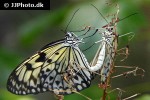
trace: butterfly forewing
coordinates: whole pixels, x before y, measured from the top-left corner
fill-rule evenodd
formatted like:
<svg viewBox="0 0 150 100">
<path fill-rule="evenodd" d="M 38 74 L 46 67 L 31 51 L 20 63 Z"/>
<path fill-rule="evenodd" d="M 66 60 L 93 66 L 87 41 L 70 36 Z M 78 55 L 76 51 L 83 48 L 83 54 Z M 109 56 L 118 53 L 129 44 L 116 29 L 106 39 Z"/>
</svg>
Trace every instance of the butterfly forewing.
<svg viewBox="0 0 150 100">
<path fill-rule="evenodd" d="M 9 77 L 7 84 L 7 86 L 8 90 L 16 94 L 26 94 L 42 92 L 43 91 L 42 87 L 43 88 L 41 84 L 40 79 L 41 68 L 42 68 L 45 61 L 49 55 L 53 54 L 53 52 L 55 52 L 58 48 L 62 47 L 62 46 L 61 42 L 62 42 L 64 41 L 59 41 L 58 44 L 56 41 L 55 45 L 49 45 L 49 47 L 44 49 L 41 51 L 40 51 L 34 55 L 27 59 L 23 62 L 13 71 Z"/>
</svg>

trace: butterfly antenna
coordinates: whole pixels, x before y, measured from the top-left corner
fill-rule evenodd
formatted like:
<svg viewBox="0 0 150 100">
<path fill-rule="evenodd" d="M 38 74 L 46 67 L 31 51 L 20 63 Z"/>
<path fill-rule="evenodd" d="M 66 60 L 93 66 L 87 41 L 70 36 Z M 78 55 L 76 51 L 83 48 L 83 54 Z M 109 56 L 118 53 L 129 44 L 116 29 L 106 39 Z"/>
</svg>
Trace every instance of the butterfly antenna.
<svg viewBox="0 0 150 100">
<path fill-rule="evenodd" d="M 94 36 L 98 31 L 98 29 L 96 29 L 96 31 L 91 35 L 87 36 L 82 39 L 84 39 Z"/>
<path fill-rule="evenodd" d="M 65 33 L 65 31 L 61 29 L 62 32 Z"/>
<path fill-rule="evenodd" d="M 119 22 L 125 19 L 134 15 L 138 14 L 139 13 L 134 13 L 132 14 L 125 17 L 126 18 L 119 19 Z"/>
<path fill-rule="evenodd" d="M 109 23 L 103 15 L 98 9 L 95 5 L 91 4 L 99 13 L 104 19 L 108 24 L 109 24 Z"/>
<path fill-rule="evenodd" d="M 95 43 L 92 44 L 92 45 L 87 48 L 81 51 L 85 52 L 86 51 L 95 45 Z"/>
<path fill-rule="evenodd" d="M 74 13 L 72 17 L 66 27 L 65 31 L 65 33 L 67 29 L 72 20 L 79 9 L 77 9 Z"/>
</svg>

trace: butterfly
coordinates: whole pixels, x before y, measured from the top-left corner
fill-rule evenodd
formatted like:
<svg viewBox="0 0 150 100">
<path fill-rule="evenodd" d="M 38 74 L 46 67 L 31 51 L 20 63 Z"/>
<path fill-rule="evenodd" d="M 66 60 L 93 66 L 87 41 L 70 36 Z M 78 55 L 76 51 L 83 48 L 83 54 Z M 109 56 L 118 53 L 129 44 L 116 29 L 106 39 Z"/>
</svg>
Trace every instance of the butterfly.
<svg viewBox="0 0 150 100">
<path fill-rule="evenodd" d="M 106 25 L 102 27 L 103 28 L 98 30 L 102 31 L 100 30 L 104 29 L 105 31 L 99 34 L 102 34 L 102 39 L 99 41 L 98 41 L 94 43 L 99 43 L 99 42 L 101 43 L 93 60 L 91 64 L 95 69 L 92 70 L 97 71 L 99 70 L 100 72 L 100 76 L 101 80 L 100 85 L 102 88 L 106 88 L 107 83 L 109 80 L 108 81 L 108 76 L 109 76 L 112 70 L 113 66 L 114 58 L 117 50 L 118 42 L 118 35 L 116 31 L 116 27 L 117 17 L 112 19 L 112 22 L 111 22 Z M 119 11 L 118 9 L 116 16 L 117 14 L 118 16 Z M 98 10 L 97 7 L 96 9 Z"/>
<path fill-rule="evenodd" d="M 104 33 L 105 40 L 103 42 L 103 48 L 101 49 L 104 49 L 105 53 L 104 63 L 103 64 L 100 72 L 101 76 L 101 81 L 102 87 L 104 84 L 104 88 L 106 83 L 107 84 L 106 82 L 110 81 L 108 80 L 107 79 L 111 73 L 114 65 L 114 59 L 117 51 L 118 41 L 118 34 L 115 32 L 114 31 L 115 29 L 110 26 L 107 26 L 106 31 Z"/>
<path fill-rule="evenodd" d="M 66 34 L 65 38 L 48 44 L 46 45 L 40 50 L 32 56 L 23 61 L 17 68 L 13 70 L 13 71 L 10 75 L 7 82 L 7 90 L 15 94 L 20 95 L 35 94 L 47 91 L 50 91 L 58 95 L 62 95 L 71 94 L 75 92 L 76 91 L 80 91 L 90 86 L 92 78 L 92 73 L 86 69 L 90 67 L 88 62 L 84 55 L 80 50 L 78 46 L 81 42 L 82 44 L 82 40 L 77 37 L 73 32 L 66 32 Z M 80 67 L 78 66 L 82 66 L 82 70 Z"/>
</svg>

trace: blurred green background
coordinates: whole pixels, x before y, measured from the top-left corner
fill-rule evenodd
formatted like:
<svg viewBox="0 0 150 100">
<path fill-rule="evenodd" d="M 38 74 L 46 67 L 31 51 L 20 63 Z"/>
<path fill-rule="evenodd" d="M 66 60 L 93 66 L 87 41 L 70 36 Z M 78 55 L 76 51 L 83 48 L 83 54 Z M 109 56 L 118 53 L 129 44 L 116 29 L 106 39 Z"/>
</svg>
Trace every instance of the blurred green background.
<svg viewBox="0 0 150 100">
<path fill-rule="evenodd" d="M 70 19 L 75 11 L 80 8 L 80 9 L 76 14 L 69 26 L 68 30 L 74 31 L 75 30 L 79 30 L 87 26 L 91 26 L 99 28 L 106 24 L 105 20 L 101 17 L 94 7 L 90 6 L 93 4 L 105 15 L 115 13 L 116 9 L 114 5 L 108 7 L 105 0 L 55 0 L 51 1 L 51 10 L 44 10 L 46 11 L 38 10 L 35 11 L 31 10 L 1 10 L 0 13 L 0 100 L 11 100 L 9 99 L 18 100 L 55 100 L 55 97 L 49 92 L 45 93 L 41 93 L 37 95 L 19 96 L 12 94 L 6 90 L 6 85 L 7 79 L 9 75 L 16 66 L 26 58 L 30 56 L 39 49 L 46 44 L 53 41 L 64 38 L 65 34 L 60 30 L 65 29 Z M 123 95 L 123 97 L 127 97 L 132 95 L 136 93 L 141 93 L 141 95 L 133 99 L 138 100 L 150 100 L 150 53 L 150 18 L 150 0 L 114 0 L 119 4 L 120 8 L 119 18 L 123 18 L 129 15 L 135 13 L 139 13 L 118 23 L 117 30 L 119 34 L 124 34 L 130 32 L 134 32 L 135 36 L 130 42 L 130 56 L 124 62 L 120 62 L 119 57 L 114 64 L 116 65 L 138 66 L 146 70 L 145 75 L 142 79 L 140 76 L 136 77 L 130 74 L 127 78 L 123 77 L 116 78 L 111 81 L 112 89 L 116 88 L 120 88 L 126 91 Z M 89 97 L 93 100 L 99 100 L 102 95 L 102 91 L 98 87 L 99 77 L 96 77 L 92 84 L 90 88 L 84 90 L 81 93 Z M 94 56 L 98 45 L 91 48 L 84 52 L 84 53 L 89 61 L 90 62 Z M 86 40 L 86 44 L 81 44 L 81 50 L 86 48 L 93 42 L 99 39 L 99 35 L 97 33 L 96 35 Z M 65 100 L 85 100 L 85 98 L 77 94 L 73 94 L 65 96 Z M 128 37 L 124 37 L 119 39 L 119 48 L 121 48 L 128 44 Z M 122 73 L 128 69 L 123 68 L 117 68 L 115 74 Z M 110 100 L 115 100 L 117 93 L 118 92 L 110 93 Z M 112 19 L 108 18 L 105 18 L 109 21 Z"/>
</svg>

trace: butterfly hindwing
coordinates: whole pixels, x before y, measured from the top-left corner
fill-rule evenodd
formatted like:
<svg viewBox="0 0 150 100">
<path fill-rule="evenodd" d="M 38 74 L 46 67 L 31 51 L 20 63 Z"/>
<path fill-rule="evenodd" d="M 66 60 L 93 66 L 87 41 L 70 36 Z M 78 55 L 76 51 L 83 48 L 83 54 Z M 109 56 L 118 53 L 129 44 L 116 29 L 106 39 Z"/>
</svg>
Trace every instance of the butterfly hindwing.
<svg viewBox="0 0 150 100">
<path fill-rule="evenodd" d="M 52 91 L 56 94 L 69 94 L 74 92 L 75 91 L 79 91 L 84 89 L 85 88 L 89 87 L 91 78 L 91 73 L 85 69 L 82 69 L 81 66 L 85 68 L 85 66 L 88 66 L 88 64 L 84 57 L 83 53 L 77 48 L 76 47 L 72 47 L 64 46 L 63 48 L 59 49 L 54 53 L 56 54 L 57 52 L 57 56 L 52 55 L 49 59 L 54 59 L 50 61 L 52 62 L 50 63 L 45 63 L 44 66 L 41 71 L 41 80 L 44 87 Z M 53 69 L 50 69 L 51 68 Z"/>
</svg>

